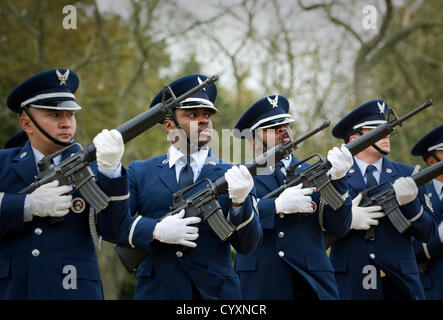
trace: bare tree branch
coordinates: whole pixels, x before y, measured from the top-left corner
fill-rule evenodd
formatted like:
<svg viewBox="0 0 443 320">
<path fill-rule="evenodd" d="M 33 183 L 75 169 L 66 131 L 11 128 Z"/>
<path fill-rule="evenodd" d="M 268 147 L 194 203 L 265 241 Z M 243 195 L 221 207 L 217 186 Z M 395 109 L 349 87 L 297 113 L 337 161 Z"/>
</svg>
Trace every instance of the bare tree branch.
<svg viewBox="0 0 443 320">
<path fill-rule="evenodd" d="M 421 101 L 425 100 L 423 93 L 422 94 L 423 90 L 419 87 L 419 83 L 418 83 L 413 79 L 417 77 L 411 76 L 411 71 L 407 69 L 408 62 L 406 60 L 404 56 L 403 56 L 398 48 L 394 48 L 394 55 L 396 58 L 395 60 L 400 72 L 408 85 L 413 91 L 415 96 L 416 96 L 417 100 Z"/>
<path fill-rule="evenodd" d="M 30 33 L 35 37 L 37 38 L 41 35 L 39 35 L 39 31 L 32 26 L 29 22 L 28 19 L 23 19 L 23 18 L 18 9 L 10 0 L 4 0 L 4 4 L 5 3 L 8 10 L 18 23 L 21 25 Z"/>
<path fill-rule="evenodd" d="M 319 8 L 323 9 L 326 13 L 330 21 L 337 25 L 341 26 L 342 27 L 354 36 L 354 38 L 360 42 L 362 44 L 364 43 L 362 39 L 358 33 L 348 24 L 340 20 L 332 15 L 332 7 L 333 3 L 323 4 L 319 4 L 308 6 L 303 5 L 302 0 L 298 0 L 300 7 L 306 11 L 314 10 Z"/>
<path fill-rule="evenodd" d="M 376 64 L 383 55 L 387 52 L 395 47 L 398 43 L 406 38 L 413 33 L 419 30 L 426 29 L 443 27 L 443 22 L 431 22 L 427 23 L 423 22 L 421 23 L 415 23 L 411 24 L 392 35 L 389 39 L 387 39 L 383 46 L 379 49 L 377 51 L 367 62 L 368 65 L 372 65 Z"/>
<path fill-rule="evenodd" d="M 412 0 L 407 6 L 403 15 L 401 26 L 402 24 L 402 27 L 405 27 L 410 24 L 410 20 L 412 15 L 419 9 L 424 2 L 424 0 Z"/>
</svg>

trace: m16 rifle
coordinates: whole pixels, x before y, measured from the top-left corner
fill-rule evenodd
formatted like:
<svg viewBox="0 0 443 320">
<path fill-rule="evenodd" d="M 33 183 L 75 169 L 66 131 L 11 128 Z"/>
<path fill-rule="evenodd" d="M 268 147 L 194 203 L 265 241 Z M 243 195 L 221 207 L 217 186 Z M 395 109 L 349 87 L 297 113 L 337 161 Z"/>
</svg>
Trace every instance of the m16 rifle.
<svg viewBox="0 0 443 320">
<path fill-rule="evenodd" d="M 218 200 L 219 195 L 228 193 L 228 183 L 224 176 L 223 176 L 212 182 L 208 179 L 201 180 L 190 186 L 178 191 L 172 195 L 173 201 L 173 205 L 170 212 L 166 216 L 177 214 L 183 209 L 185 210 L 185 217 L 202 216 L 203 220 L 206 220 L 211 228 L 222 241 L 226 241 L 237 229 L 225 218 Z M 276 163 L 291 153 L 297 146 L 297 145 L 330 125 L 330 121 L 324 121 L 320 126 L 295 140 L 291 139 L 287 133 L 283 133 L 283 140 L 289 138 L 288 140 L 260 155 L 250 162 L 244 163 L 251 175 L 255 176 L 260 168 L 265 168 L 269 166 L 269 163 Z M 146 257 L 149 253 L 149 250 L 135 247 L 134 248 L 124 245 L 115 245 L 114 247 L 120 259 L 128 272 L 134 272 L 138 266 Z M 200 185 L 204 185 L 203 189 L 186 198 L 185 194 L 192 189 Z"/>
<path fill-rule="evenodd" d="M 381 206 L 382 210 L 399 233 L 404 233 L 411 225 L 411 224 L 402 213 L 398 204 L 393 186 L 390 182 L 384 182 L 380 184 L 367 189 L 361 192 L 363 197 L 360 206 L 364 207 L 373 206 Z M 438 162 L 438 163 L 426 168 L 411 176 L 417 186 L 420 186 L 440 175 L 443 174 L 443 161 Z M 375 226 L 371 226 L 369 230 L 365 234 L 365 240 L 375 241 Z M 384 190 L 379 192 L 374 195 L 370 195 L 371 192 L 383 186 L 384 185 L 389 185 L 389 187 Z"/>
<path fill-rule="evenodd" d="M 381 206 L 382 210 L 399 233 L 405 232 L 411 225 L 411 224 L 404 216 L 400 210 L 392 184 L 389 182 L 384 182 L 382 183 L 362 191 L 362 199 L 359 206 L 365 207 L 372 206 Z M 443 174 L 443 161 L 441 161 L 436 164 L 426 168 L 411 176 L 418 187 L 440 175 Z M 375 241 L 375 226 L 371 226 L 365 233 L 364 238 L 366 240 Z M 336 238 L 325 233 L 324 238 L 325 247 L 327 248 L 331 247 L 336 240 Z M 389 185 L 389 187 L 372 195 L 369 195 L 375 190 L 385 185 Z"/>
</svg>

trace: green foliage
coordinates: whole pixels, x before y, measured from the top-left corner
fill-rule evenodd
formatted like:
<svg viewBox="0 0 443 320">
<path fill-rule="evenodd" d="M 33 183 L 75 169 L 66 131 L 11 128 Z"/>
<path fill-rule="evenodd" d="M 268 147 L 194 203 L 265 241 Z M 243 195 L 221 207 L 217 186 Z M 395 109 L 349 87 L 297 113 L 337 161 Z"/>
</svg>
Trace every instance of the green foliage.
<svg viewBox="0 0 443 320">
<path fill-rule="evenodd" d="M 443 95 L 443 84 L 441 80 L 443 76 L 443 53 L 442 48 L 443 38 L 441 18 L 441 13 L 443 9 L 443 2 L 436 0 L 431 0 L 424 3 L 411 18 L 410 24 L 418 25 L 422 23 L 441 23 L 425 28 L 419 28 L 401 41 L 384 54 L 379 64 L 371 70 L 369 75 L 373 80 L 372 90 L 375 97 L 380 97 L 386 100 L 390 106 L 394 108 L 400 117 L 431 98 L 435 105 L 407 121 L 398 131 L 399 135 L 391 137 L 392 151 L 389 157 L 394 160 L 414 165 L 419 164 L 425 167 L 424 161 L 419 157 L 414 157 L 410 154 L 410 150 L 417 140 L 431 130 L 443 123 L 442 103 Z M 406 8 L 398 8 L 392 22 L 391 34 L 397 32 L 402 26 Z"/>
<path fill-rule="evenodd" d="M 181 76 L 198 73 L 206 74 L 206 67 L 198 59 L 198 46 L 187 56 L 182 56 L 179 61 L 172 61 L 169 50 L 171 43 L 158 22 L 166 17 L 165 12 L 178 12 L 175 1 L 128 1 L 130 14 L 126 19 L 116 13 L 97 11 L 96 1 L 2 0 L 0 4 L 0 104 L 0 145 L 19 129 L 17 115 L 12 113 L 5 105 L 8 94 L 17 84 L 33 74 L 51 68 L 70 68 L 79 74 L 80 85 L 75 97 L 84 109 L 76 114 L 78 124 L 77 141 L 85 145 L 92 141 L 93 137 L 104 128 L 114 128 L 147 109 L 151 101 L 163 86 Z M 335 82 L 329 95 L 316 90 L 324 84 L 317 73 L 328 72 L 322 68 L 327 57 L 316 56 L 316 51 L 306 47 L 306 56 L 312 55 L 309 65 L 303 66 L 304 61 L 290 54 L 281 56 L 281 39 L 273 38 L 273 31 L 269 30 L 269 39 L 253 39 L 254 31 L 251 24 L 248 42 L 257 41 L 261 50 L 269 42 L 268 56 L 276 61 L 263 61 L 263 66 L 252 66 L 231 57 L 237 70 L 232 83 L 225 87 L 217 83 L 218 95 L 215 103 L 220 112 L 213 117 L 214 128 L 221 134 L 222 128 L 233 128 L 240 116 L 251 104 L 269 94 L 280 93 L 296 101 L 292 107 L 296 120 L 293 126 L 295 136 L 300 136 L 326 119 L 335 120 L 356 107 L 351 97 L 349 78 L 335 71 L 331 72 L 331 77 Z M 407 122 L 399 131 L 399 135 L 391 138 L 392 146 L 391 159 L 411 164 L 425 164 L 422 160 L 410 155 L 409 150 L 421 136 L 442 123 L 441 105 L 443 88 L 443 58 L 441 26 L 419 28 L 383 52 L 376 65 L 370 67 L 366 76 L 370 79 L 368 89 L 372 98 L 384 98 L 400 116 L 429 99 L 433 99 L 436 105 Z M 104 243 L 98 255 L 106 299 L 131 299 L 135 288 L 135 275 L 125 272 L 110 243 Z M 122 163 L 126 166 L 135 159 L 147 159 L 164 153 L 169 145 L 161 124 L 127 143 Z M 296 88 L 284 88 L 280 82 L 286 71 L 285 64 L 299 72 L 306 72 L 312 75 L 303 88 L 311 88 L 314 95 L 307 106 L 296 104 L 305 97 L 295 96 Z M 331 127 L 300 146 L 296 153 L 301 158 L 317 153 L 325 155 L 330 148 L 342 143 L 331 136 Z M 443 2 L 436 0 L 427 0 L 409 17 L 413 23 L 440 22 Z M 62 12 L 63 6 L 72 4 L 77 8 L 77 30 L 65 30 L 61 24 L 65 16 Z M 394 15 L 385 40 L 401 29 L 407 7 L 394 7 Z M 246 84 L 253 68 L 262 68 L 265 89 L 253 91 Z M 206 43 L 214 40 L 205 33 L 198 34 L 199 40 Z M 329 101 L 348 101 L 342 111 Z M 288 27 L 289 39 L 295 37 L 297 30 Z M 174 24 L 187 26 L 185 21 L 174 20 Z M 313 43 L 320 48 L 324 43 Z M 344 41 L 343 50 L 349 50 Z M 202 28 L 207 27 L 204 22 L 200 22 Z M 324 15 L 318 19 L 329 19 Z"/>
</svg>

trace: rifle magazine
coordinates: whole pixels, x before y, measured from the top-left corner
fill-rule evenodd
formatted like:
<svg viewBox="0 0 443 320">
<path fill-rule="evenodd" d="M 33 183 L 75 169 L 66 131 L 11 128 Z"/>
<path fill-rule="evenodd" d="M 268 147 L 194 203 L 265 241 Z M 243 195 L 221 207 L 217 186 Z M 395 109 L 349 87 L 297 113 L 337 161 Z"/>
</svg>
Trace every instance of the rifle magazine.
<svg viewBox="0 0 443 320">
<path fill-rule="evenodd" d="M 345 201 L 340 193 L 335 189 L 330 180 L 329 180 L 319 187 L 318 188 L 320 193 L 322 197 L 325 201 L 333 210 L 337 210 L 338 209 L 342 206 Z M 315 182 L 314 185 L 318 185 Z"/>
</svg>

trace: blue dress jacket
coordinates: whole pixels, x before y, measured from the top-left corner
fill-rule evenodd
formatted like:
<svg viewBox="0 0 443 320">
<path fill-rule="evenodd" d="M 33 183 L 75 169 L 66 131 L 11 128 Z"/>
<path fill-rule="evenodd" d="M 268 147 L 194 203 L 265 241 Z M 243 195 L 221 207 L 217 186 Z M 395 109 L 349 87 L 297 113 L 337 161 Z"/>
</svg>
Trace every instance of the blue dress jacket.
<svg viewBox="0 0 443 320">
<path fill-rule="evenodd" d="M 254 180 L 259 200 L 258 205 L 261 223 L 263 230 L 263 241 L 257 249 L 247 254 L 237 253 L 235 267 L 240 276 L 242 288 L 242 299 L 297 299 L 294 295 L 293 280 L 294 272 L 304 279 L 315 293 L 318 299 L 338 299 L 338 292 L 332 266 L 327 255 L 324 244 L 323 229 L 333 236 L 343 236 L 348 232 L 351 221 L 351 201 L 349 197 L 337 211 L 333 211 L 328 205 L 324 207 L 323 216 L 319 215 L 319 193 L 315 192 L 311 197 L 317 206 L 316 211 L 303 217 L 296 213 L 276 215 L 275 204 L 275 198 L 263 199 L 259 198 L 280 187 L 273 173 L 268 175 L 257 175 Z M 333 185 L 340 194 L 345 196 L 348 192 L 346 177 L 332 182 Z M 299 160 L 292 155 L 291 165 L 296 164 Z M 305 164 L 296 171 L 304 169 L 309 165 Z"/>
<path fill-rule="evenodd" d="M 25 194 L 18 194 L 18 192 L 33 182 L 37 172 L 33 151 L 29 141 L 22 147 L 0 150 L 0 230 L 6 234 L 0 240 L 0 299 L 103 299 L 102 287 L 94 244 L 90 233 L 88 221 L 89 206 L 78 192 L 74 193 L 70 212 L 64 218 L 62 222 L 51 224 L 50 218 L 35 217 L 29 222 L 24 222 L 24 210 Z M 90 167 L 96 176 L 98 184 L 105 193 L 113 199 L 105 209 L 97 215 L 97 231 L 106 241 L 124 242 L 130 225 L 128 210 L 128 186 L 126 172 L 122 168 L 122 177 L 110 179 L 98 172 L 95 161 Z M 76 145 L 62 155 L 62 160 L 79 150 Z"/>
<path fill-rule="evenodd" d="M 435 220 L 427 206 L 423 205 L 423 193 L 421 189 L 416 199 L 412 202 L 400 207 L 402 212 L 412 225 L 407 231 L 401 234 L 394 227 L 387 217 L 379 218 L 379 224 L 375 229 L 375 241 L 364 240 L 365 230 L 352 230 L 344 237 L 337 240 L 331 248 L 330 258 L 333 265 L 341 299 L 384 299 L 381 284 L 381 276 L 387 275 L 395 283 L 398 288 L 414 299 L 423 299 L 424 295 L 412 243 L 412 236 L 423 241 L 428 241 L 435 233 Z M 392 183 L 398 178 L 411 176 L 415 168 L 398 162 L 393 162 L 384 157 L 381 170 L 380 183 L 388 181 Z M 366 189 L 362 174 L 356 162 L 347 174 L 350 195 L 353 199 L 362 191 Z"/>
<path fill-rule="evenodd" d="M 199 233 L 195 248 L 185 248 L 181 246 L 162 243 L 156 240 L 151 241 L 153 231 L 158 220 L 168 213 L 172 204 L 172 194 L 179 190 L 174 165 L 169 169 L 167 154 L 144 161 L 134 161 L 130 163 L 128 170 L 130 197 L 130 210 L 133 215 L 137 213 L 145 218 L 137 223 L 133 237 L 133 242 L 135 246 L 148 240 L 150 253 L 140 265 L 136 274 L 137 282 L 135 299 L 161 299 L 184 300 L 194 299 L 193 290 L 197 290 L 203 299 L 240 299 L 240 281 L 233 268 L 231 246 L 238 252 L 248 253 L 255 249 L 262 237 L 262 232 L 255 204 L 254 188 L 235 216 L 232 212 L 231 202 L 227 194 L 220 195 L 218 199 L 225 217 L 230 214 L 229 219 L 235 227 L 246 224 L 233 233 L 227 241 L 221 241 L 209 226 L 207 222 L 202 220 L 198 225 Z M 208 158 L 195 182 L 205 179 L 213 181 L 222 176 L 233 165 L 224 163 L 209 152 Z"/>
<path fill-rule="evenodd" d="M 414 239 L 414 249 L 416 254 L 417 260 L 421 267 L 421 279 L 425 293 L 426 299 L 433 300 L 443 300 L 443 277 L 441 276 L 443 273 L 443 245 L 440 240 L 437 229 L 433 238 L 427 243 L 420 242 Z M 443 201 L 440 200 L 432 183 L 430 183 L 426 188 L 425 201 L 432 210 L 437 221 L 436 228 L 443 219 Z"/>
</svg>

